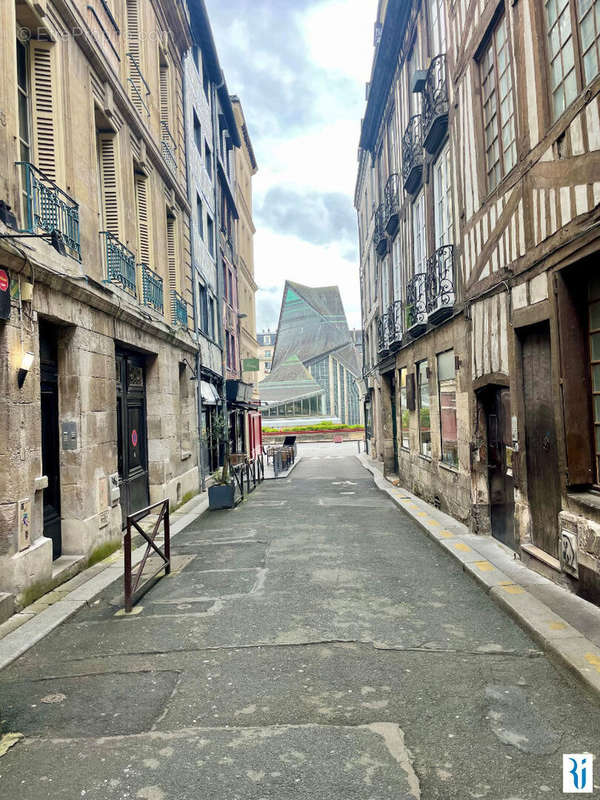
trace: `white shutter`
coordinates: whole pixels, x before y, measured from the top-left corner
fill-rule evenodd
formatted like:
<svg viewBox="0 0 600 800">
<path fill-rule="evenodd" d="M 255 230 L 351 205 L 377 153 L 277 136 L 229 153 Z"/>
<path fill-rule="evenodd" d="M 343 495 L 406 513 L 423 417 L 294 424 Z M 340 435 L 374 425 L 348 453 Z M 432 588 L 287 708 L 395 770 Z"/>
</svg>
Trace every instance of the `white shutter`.
<svg viewBox="0 0 600 800">
<path fill-rule="evenodd" d="M 177 252 L 176 219 L 169 216 L 167 218 L 167 249 L 168 265 L 169 285 L 171 290 L 178 291 L 177 272 Z"/>
<path fill-rule="evenodd" d="M 138 0 L 127 0 L 127 43 L 128 51 L 135 61 L 140 71 L 142 70 L 141 57 L 140 34 Z M 141 100 L 145 93 L 145 88 L 142 82 L 138 70 L 130 61 L 128 67 L 130 80 L 135 88 L 130 88 L 130 93 L 131 99 L 135 108 L 141 114 L 144 110 Z"/>
<path fill-rule="evenodd" d="M 49 178 L 56 181 L 57 177 L 56 150 L 56 137 L 57 133 L 55 99 L 53 88 L 54 78 L 54 48 L 51 43 L 45 42 L 31 41 L 32 107 L 36 166 Z"/>
<path fill-rule="evenodd" d="M 100 134 L 99 139 L 99 156 L 101 176 L 101 192 L 103 219 L 104 228 L 118 238 L 120 238 L 119 210 L 120 206 L 118 177 L 117 140 L 112 134 Z"/>
</svg>

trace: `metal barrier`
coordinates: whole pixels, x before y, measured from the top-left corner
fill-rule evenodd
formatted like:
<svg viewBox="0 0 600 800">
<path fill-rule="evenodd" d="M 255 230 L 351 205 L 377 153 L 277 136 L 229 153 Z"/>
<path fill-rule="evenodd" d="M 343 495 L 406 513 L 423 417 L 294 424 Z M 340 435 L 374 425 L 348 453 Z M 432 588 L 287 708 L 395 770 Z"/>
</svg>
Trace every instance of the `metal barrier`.
<svg viewBox="0 0 600 800">
<path fill-rule="evenodd" d="M 297 455 L 297 444 L 292 444 L 294 445 L 283 446 L 272 451 L 273 465 L 275 479 L 281 473 L 288 470 L 295 462 Z"/>
<path fill-rule="evenodd" d="M 124 538 L 124 596 L 126 613 L 130 613 L 133 605 L 155 582 L 160 572 L 164 569 L 167 576 L 170 572 L 170 513 L 169 498 L 141 510 L 127 517 L 127 526 Z M 136 574 L 132 574 L 132 541 L 131 532 L 133 526 L 147 543 L 147 547 Z M 140 580 L 152 549 L 160 557 L 161 561 L 159 568 L 140 585 Z M 151 514 L 153 510 L 161 507 L 151 534 L 146 533 L 140 526 L 138 522 Z M 164 549 L 162 550 L 156 545 L 155 540 L 160 527 L 164 521 Z"/>
<path fill-rule="evenodd" d="M 232 477 L 232 484 L 234 488 L 234 501 L 236 504 L 242 501 L 246 495 L 251 493 L 264 479 L 264 457 L 261 455 L 255 459 L 246 461 L 237 465 L 231 467 Z"/>
</svg>

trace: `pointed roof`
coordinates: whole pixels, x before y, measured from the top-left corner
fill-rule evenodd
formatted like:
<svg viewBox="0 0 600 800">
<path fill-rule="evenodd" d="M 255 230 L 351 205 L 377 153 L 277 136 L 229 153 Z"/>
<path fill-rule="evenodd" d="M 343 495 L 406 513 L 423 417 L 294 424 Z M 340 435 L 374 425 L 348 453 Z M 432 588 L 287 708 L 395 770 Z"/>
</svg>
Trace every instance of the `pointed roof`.
<svg viewBox="0 0 600 800">
<path fill-rule="evenodd" d="M 314 379 L 297 355 L 292 354 L 282 363 L 273 369 L 259 384 L 260 399 L 269 404 L 277 404 L 309 398 L 323 393 L 323 389 Z"/>
<path fill-rule="evenodd" d="M 273 357 L 274 369 L 294 354 L 304 363 L 336 350 L 348 344 L 351 339 L 338 286 L 309 287 L 287 280 L 284 289 L 280 314 L 276 345 Z"/>
</svg>

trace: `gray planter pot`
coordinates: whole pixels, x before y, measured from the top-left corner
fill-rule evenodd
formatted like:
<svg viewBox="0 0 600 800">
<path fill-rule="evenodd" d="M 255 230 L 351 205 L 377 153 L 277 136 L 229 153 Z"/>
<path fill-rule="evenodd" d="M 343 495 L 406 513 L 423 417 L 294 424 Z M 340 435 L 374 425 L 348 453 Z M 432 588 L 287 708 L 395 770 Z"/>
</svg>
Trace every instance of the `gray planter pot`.
<svg viewBox="0 0 600 800">
<path fill-rule="evenodd" d="M 214 510 L 232 508 L 234 507 L 234 487 L 231 485 L 216 485 L 208 487 L 209 503 L 209 509 Z"/>
</svg>

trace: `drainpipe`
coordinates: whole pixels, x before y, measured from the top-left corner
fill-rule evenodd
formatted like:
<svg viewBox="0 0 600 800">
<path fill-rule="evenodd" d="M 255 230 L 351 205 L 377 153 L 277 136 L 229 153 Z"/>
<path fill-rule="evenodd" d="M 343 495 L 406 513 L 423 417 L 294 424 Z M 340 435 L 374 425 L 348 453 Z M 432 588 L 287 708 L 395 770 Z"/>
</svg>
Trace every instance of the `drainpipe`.
<svg viewBox="0 0 600 800">
<path fill-rule="evenodd" d="M 195 226 L 193 219 L 193 201 L 191 189 L 192 185 L 192 175 L 189 157 L 186 161 L 188 196 L 191 209 L 190 222 L 190 244 L 192 275 L 192 295 L 194 334 L 197 346 L 195 367 L 197 379 L 196 383 L 198 438 L 198 461 L 200 473 L 200 487 L 202 492 L 206 491 L 206 483 L 202 444 L 202 406 L 201 383 L 201 359 L 200 340 L 198 320 L 198 309 L 196 263 Z M 184 60 L 183 83 L 184 119 L 189 119 L 187 114 L 189 102 L 187 68 L 186 63 L 191 51 L 187 50 Z M 187 141 L 189 132 L 187 123 L 185 127 Z M 189 145 L 186 140 L 186 148 Z"/>
</svg>

